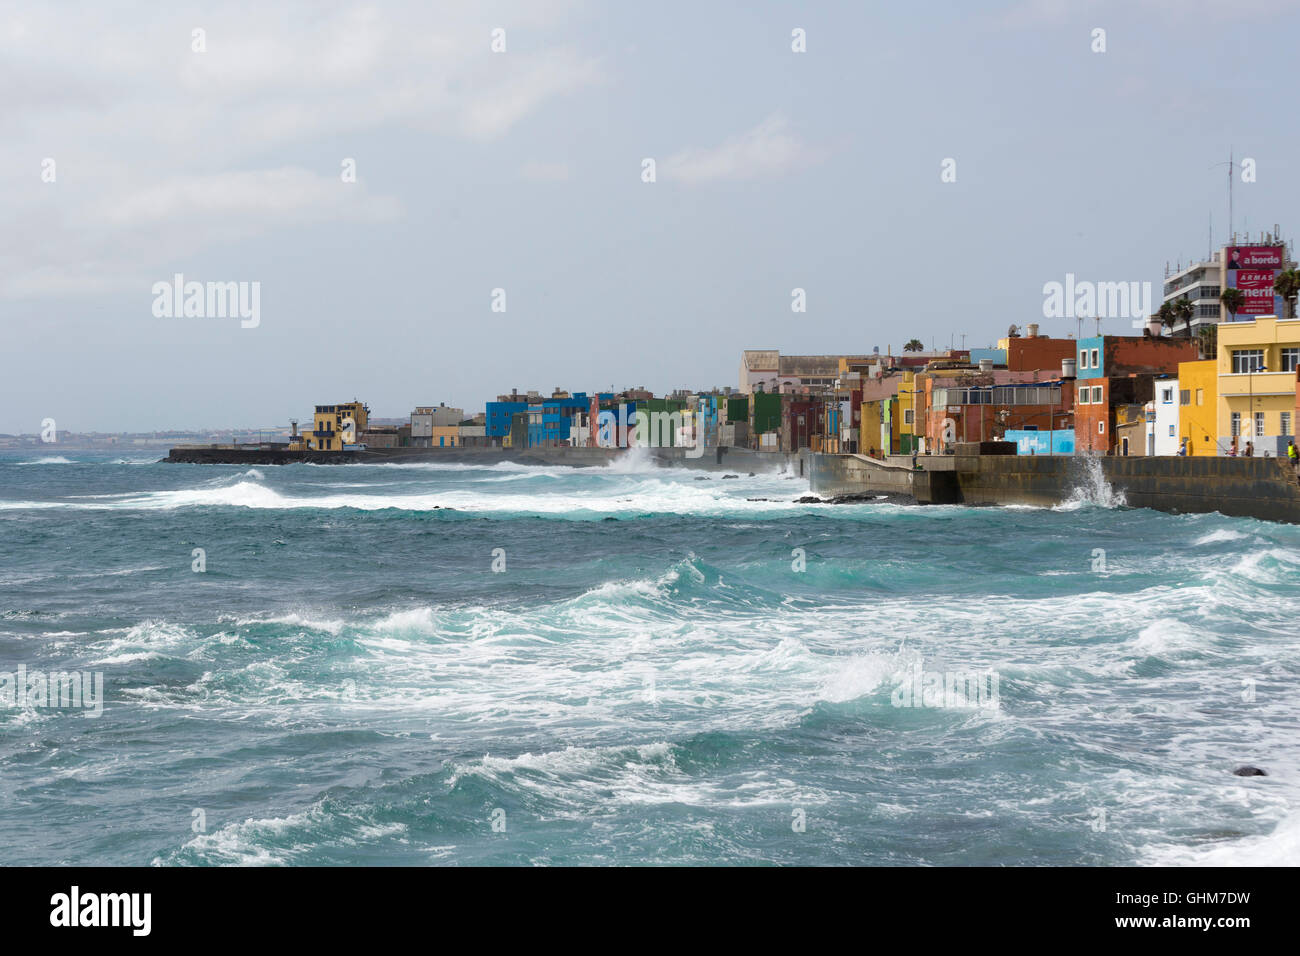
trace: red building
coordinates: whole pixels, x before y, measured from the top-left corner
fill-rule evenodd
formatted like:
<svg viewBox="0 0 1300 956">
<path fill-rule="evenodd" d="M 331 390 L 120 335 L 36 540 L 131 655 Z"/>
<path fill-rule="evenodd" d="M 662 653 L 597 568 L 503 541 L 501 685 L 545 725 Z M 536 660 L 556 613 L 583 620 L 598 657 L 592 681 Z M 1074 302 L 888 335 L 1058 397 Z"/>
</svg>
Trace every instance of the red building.
<svg viewBox="0 0 1300 956">
<path fill-rule="evenodd" d="M 1123 405 L 1144 404 L 1154 398 L 1154 378 L 1167 375 L 1177 376 L 1179 362 L 1196 361 L 1200 356 L 1195 340 L 1154 336 L 1095 336 L 1078 340 L 1075 421 L 1076 454 L 1113 454 L 1118 445 L 1116 408 Z"/>
<path fill-rule="evenodd" d="M 1043 372 L 1048 378 L 1061 375 L 1062 361 L 1075 358 L 1077 342 L 1073 339 L 1047 337 L 1034 335 L 1007 339 L 1007 369 L 1013 371 L 1026 371 Z"/>
<path fill-rule="evenodd" d="M 1074 421 L 1074 382 L 1055 376 L 1045 380 L 1035 371 L 994 370 L 990 371 L 956 370 L 924 373 L 917 376 L 917 396 L 922 402 L 919 432 L 924 433 L 926 453 L 943 454 L 955 443 L 1000 440 L 1008 429 L 1034 429 L 1046 431 L 1072 428 Z"/>
</svg>

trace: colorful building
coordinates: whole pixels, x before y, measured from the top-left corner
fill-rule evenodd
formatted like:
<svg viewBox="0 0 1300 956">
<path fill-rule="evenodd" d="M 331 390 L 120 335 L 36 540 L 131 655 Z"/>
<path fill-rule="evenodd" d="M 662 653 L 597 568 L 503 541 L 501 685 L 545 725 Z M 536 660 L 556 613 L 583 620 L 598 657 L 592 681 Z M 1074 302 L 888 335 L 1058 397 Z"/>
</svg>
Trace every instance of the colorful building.
<svg viewBox="0 0 1300 956">
<path fill-rule="evenodd" d="M 1178 369 L 1179 396 L 1179 413 L 1178 424 L 1180 444 L 1185 443 L 1188 456 L 1212 456 L 1219 454 L 1217 384 L 1218 363 L 1217 358 L 1179 363 Z"/>
<path fill-rule="evenodd" d="M 917 405 L 915 430 L 925 452 L 932 454 L 946 454 L 954 443 L 1000 440 L 1007 430 L 1054 430 L 1073 426 L 1074 419 L 1074 381 L 1057 378 L 1040 380 L 1041 372 L 967 368 L 929 371 L 917 374 L 914 399 Z"/>
<path fill-rule="evenodd" d="M 1217 380 L 1217 431 L 1221 453 L 1226 453 L 1235 445 L 1243 453 L 1247 441 L 1254 443 L 1255 454 L 1284 454 L 1288 440 L 1294 434 L 1297 369 L 1300 365 L 1300 319 L 1279 319 L 1275 316 L 1261 316 L 1252 320 L 1220 324 L 1218 331 Z"/>
<path fill-rule="evenodd" d="M 1160 456 L 1172 456 L 1177 454 L 1181 443 L 1180 426 L 1180 382 L 1175 376 L 1153 380 L 1153 397 L 1148 407 L 1145 454 Z"/>
<path fill-rule="evenodd" d="M 1076 366 L 1077 379 L 1075 416 L 1076 450 L 1082 454 L 1123 454 L 1124 447 L 1116 433 L 1117 422 L 1116 408 L 1127 405 L 1144 406 L 1153 399 L 1155 378 L 1176 374 L 1179 364 L 1199 359 L 1198 345 L 1192 340 L 1153 336 L 1101 336 L 1080 339 L 1077 343 Z M 1129 434 L 1129 452 L 1135 452 L 1135 446 L 1146 442 L 1144 424 L 1140 443 Z"/>
<path fill-rule="evenodd" d="M 486 403 L 485 433 L 488 438 L 502 441 L 509 436 L 513 415 L 527 411 L 528 402 L 510 400 L 490 402 Z"/>
<path fill-rule="evenodd" d="M 308 449 L 326 451 L 343 451 L 346 444 L 355 444 L 359 434 L 367 429 L 369 408 L 363 403 L 355 400 L 348 403 L 315 406 L 312 431 L 303 436 Z"/>
<path fill-rule="evenodd" d="M 898 427 L 898 445 L 896 451 L 900 454 L 910 455 L 917 449 L 916 408 L 916 370 L 908 369 L 902 372 L 897 391 Z"/>
<path fill-rule="evenodd" d="M 782 398 L 779 394 L 759 391 L 751 394 L 749 406 L 750 417 L 749 424 L 749 434 L 753 436 L 755 447 L 773 451 L 778 444 L 782 421 Z"/>
</svg>

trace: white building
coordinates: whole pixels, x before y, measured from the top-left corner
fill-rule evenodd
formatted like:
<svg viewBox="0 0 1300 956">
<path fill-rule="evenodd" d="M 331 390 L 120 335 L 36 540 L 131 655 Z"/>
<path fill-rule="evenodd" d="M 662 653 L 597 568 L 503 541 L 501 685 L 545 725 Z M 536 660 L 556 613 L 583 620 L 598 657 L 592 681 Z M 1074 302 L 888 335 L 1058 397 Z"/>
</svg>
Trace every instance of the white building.
<svg viewBox="0 0 1300 956">
<path fill-rule="evenodd" d="M 447 407 L 444 402 L 438 406 L 420 406 L 415 408 L 410 416 L 411 436 L 411 445 L 417 447 L 429 447 L 432 443 L 433 427 L 446 427 L 459 425 L 464 419 L 463 409 Z"/>
<path fill-rule="evenodd" d="M 1172 272 L 1167 267 L 1162 292 L 1162 303 L 1174 303 L 1186 295 L 1195 310 L 1190 322 L 1193 336 L 1200 327 L 1233 320 L 1231 315 L 1219 298 L 1229 279 L 1229 267 L 1235 269 L 1236 265 L 1231 262 L 1230 249 L 1256 246 L 1286 246 L 1285 242 L 1273 233 L 1263 233 L 1253 244 L 1247 235 L 1239 244 L 1234 233 L 1232 244 L 1212 253 L 1209 259 L 1193 262 Z M 1172 334 L 1177 335 L 1186 331 L 1188 323 L 1179 319 L 1171 327 Z M 1265 311 L 1279 313 L 1281 298 L 1276 296 L 1274 304 Z M 1281 269 L 1295 268 L 1295 263 L 1284 257 Z M 1237 321 L 1254 317 L 1238 314 Z"/>
<path fill-rule="evenodd" d="M 1178 380 L 1174 378 L 1161 378 L 1154 381 L 1154 400 L 1148 405 L 1146 455 L 1167 456 L 1176 455 L 1180 446 L 1179 425 L 1180 394 Z"/>
</svg>

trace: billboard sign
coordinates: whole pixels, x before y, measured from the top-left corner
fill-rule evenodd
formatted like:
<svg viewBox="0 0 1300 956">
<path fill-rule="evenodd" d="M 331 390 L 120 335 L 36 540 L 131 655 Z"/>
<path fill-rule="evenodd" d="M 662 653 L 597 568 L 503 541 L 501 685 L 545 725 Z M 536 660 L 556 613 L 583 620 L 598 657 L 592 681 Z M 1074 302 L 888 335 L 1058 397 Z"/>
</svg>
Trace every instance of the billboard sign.
<svg viewBox="0 0 1300 956">
<path fill-rule="evenodd" d="M 1227 287 L 1239 289 L 1243 296 L 1243 302 L 1235 315 L 1239 317 L 1252 317 L 1262 315 L 1282 315 L 1282 299 L 1274 293 L 1274 281 L 1282 270 L 1285 257 L 1283 246 L 1231 246 L 1226 248 L 1227 260 Z"/>
</svg>

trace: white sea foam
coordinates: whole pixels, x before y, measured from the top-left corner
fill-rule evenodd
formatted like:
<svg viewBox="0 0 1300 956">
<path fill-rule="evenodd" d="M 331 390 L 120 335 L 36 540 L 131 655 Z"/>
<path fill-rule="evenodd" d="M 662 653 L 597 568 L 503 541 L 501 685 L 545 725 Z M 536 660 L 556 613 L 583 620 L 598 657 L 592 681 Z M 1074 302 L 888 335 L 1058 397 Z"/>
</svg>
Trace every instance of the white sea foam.
<svg viewBox="0 0 1300 956">
<path fill-rule="evenodd" d="M 1241 531 L 1225 528 L 1220 528 L 1203 535 L 1192 542 L 1193 546 L 1201 546 L 1209 544 L 1245 540 L 1251 536 Z"/>
<path fill-rule="evenodd" d="M 171 510 L 195 507 L 236 507 L 271 510 L 310 509 L 333 509 L 425 511 L 446 508 L 478 513 L 558 515 L 679 514 L 775 513 L 802 510 L 808 506 L 794 504 L 789 486 L 780 489 L 785 497 L 779 500 L 750 501 L 758 488 L 750 482 L 730 481 L 723 486 L 646 476 L 638 481 L 599 488 L 516 493 L 449 486 L 446 490 L 424 493 L 292 495 L 246 479 L 235 484 L 153 492 L 96 501 L 70 500 L 58 502 L 0 502 L 0 509 L 35 508 L 67 508 L 77 510 Z"/>
<path fill-rule="evenodd" d="M 1106 479 L 1099 460 L 1093 456 L 1081 456 L 1075 460 L 1082 466 L 1084 473 L 1082 479 L 1073 487 L 1067 500 L 1056 506 L 1056 510 L 1068 511 L 1090 506 L 1109 509 L 1127 506 L 1126 497 L 1122 491 L 1116 491 Z"/>
</svg>

